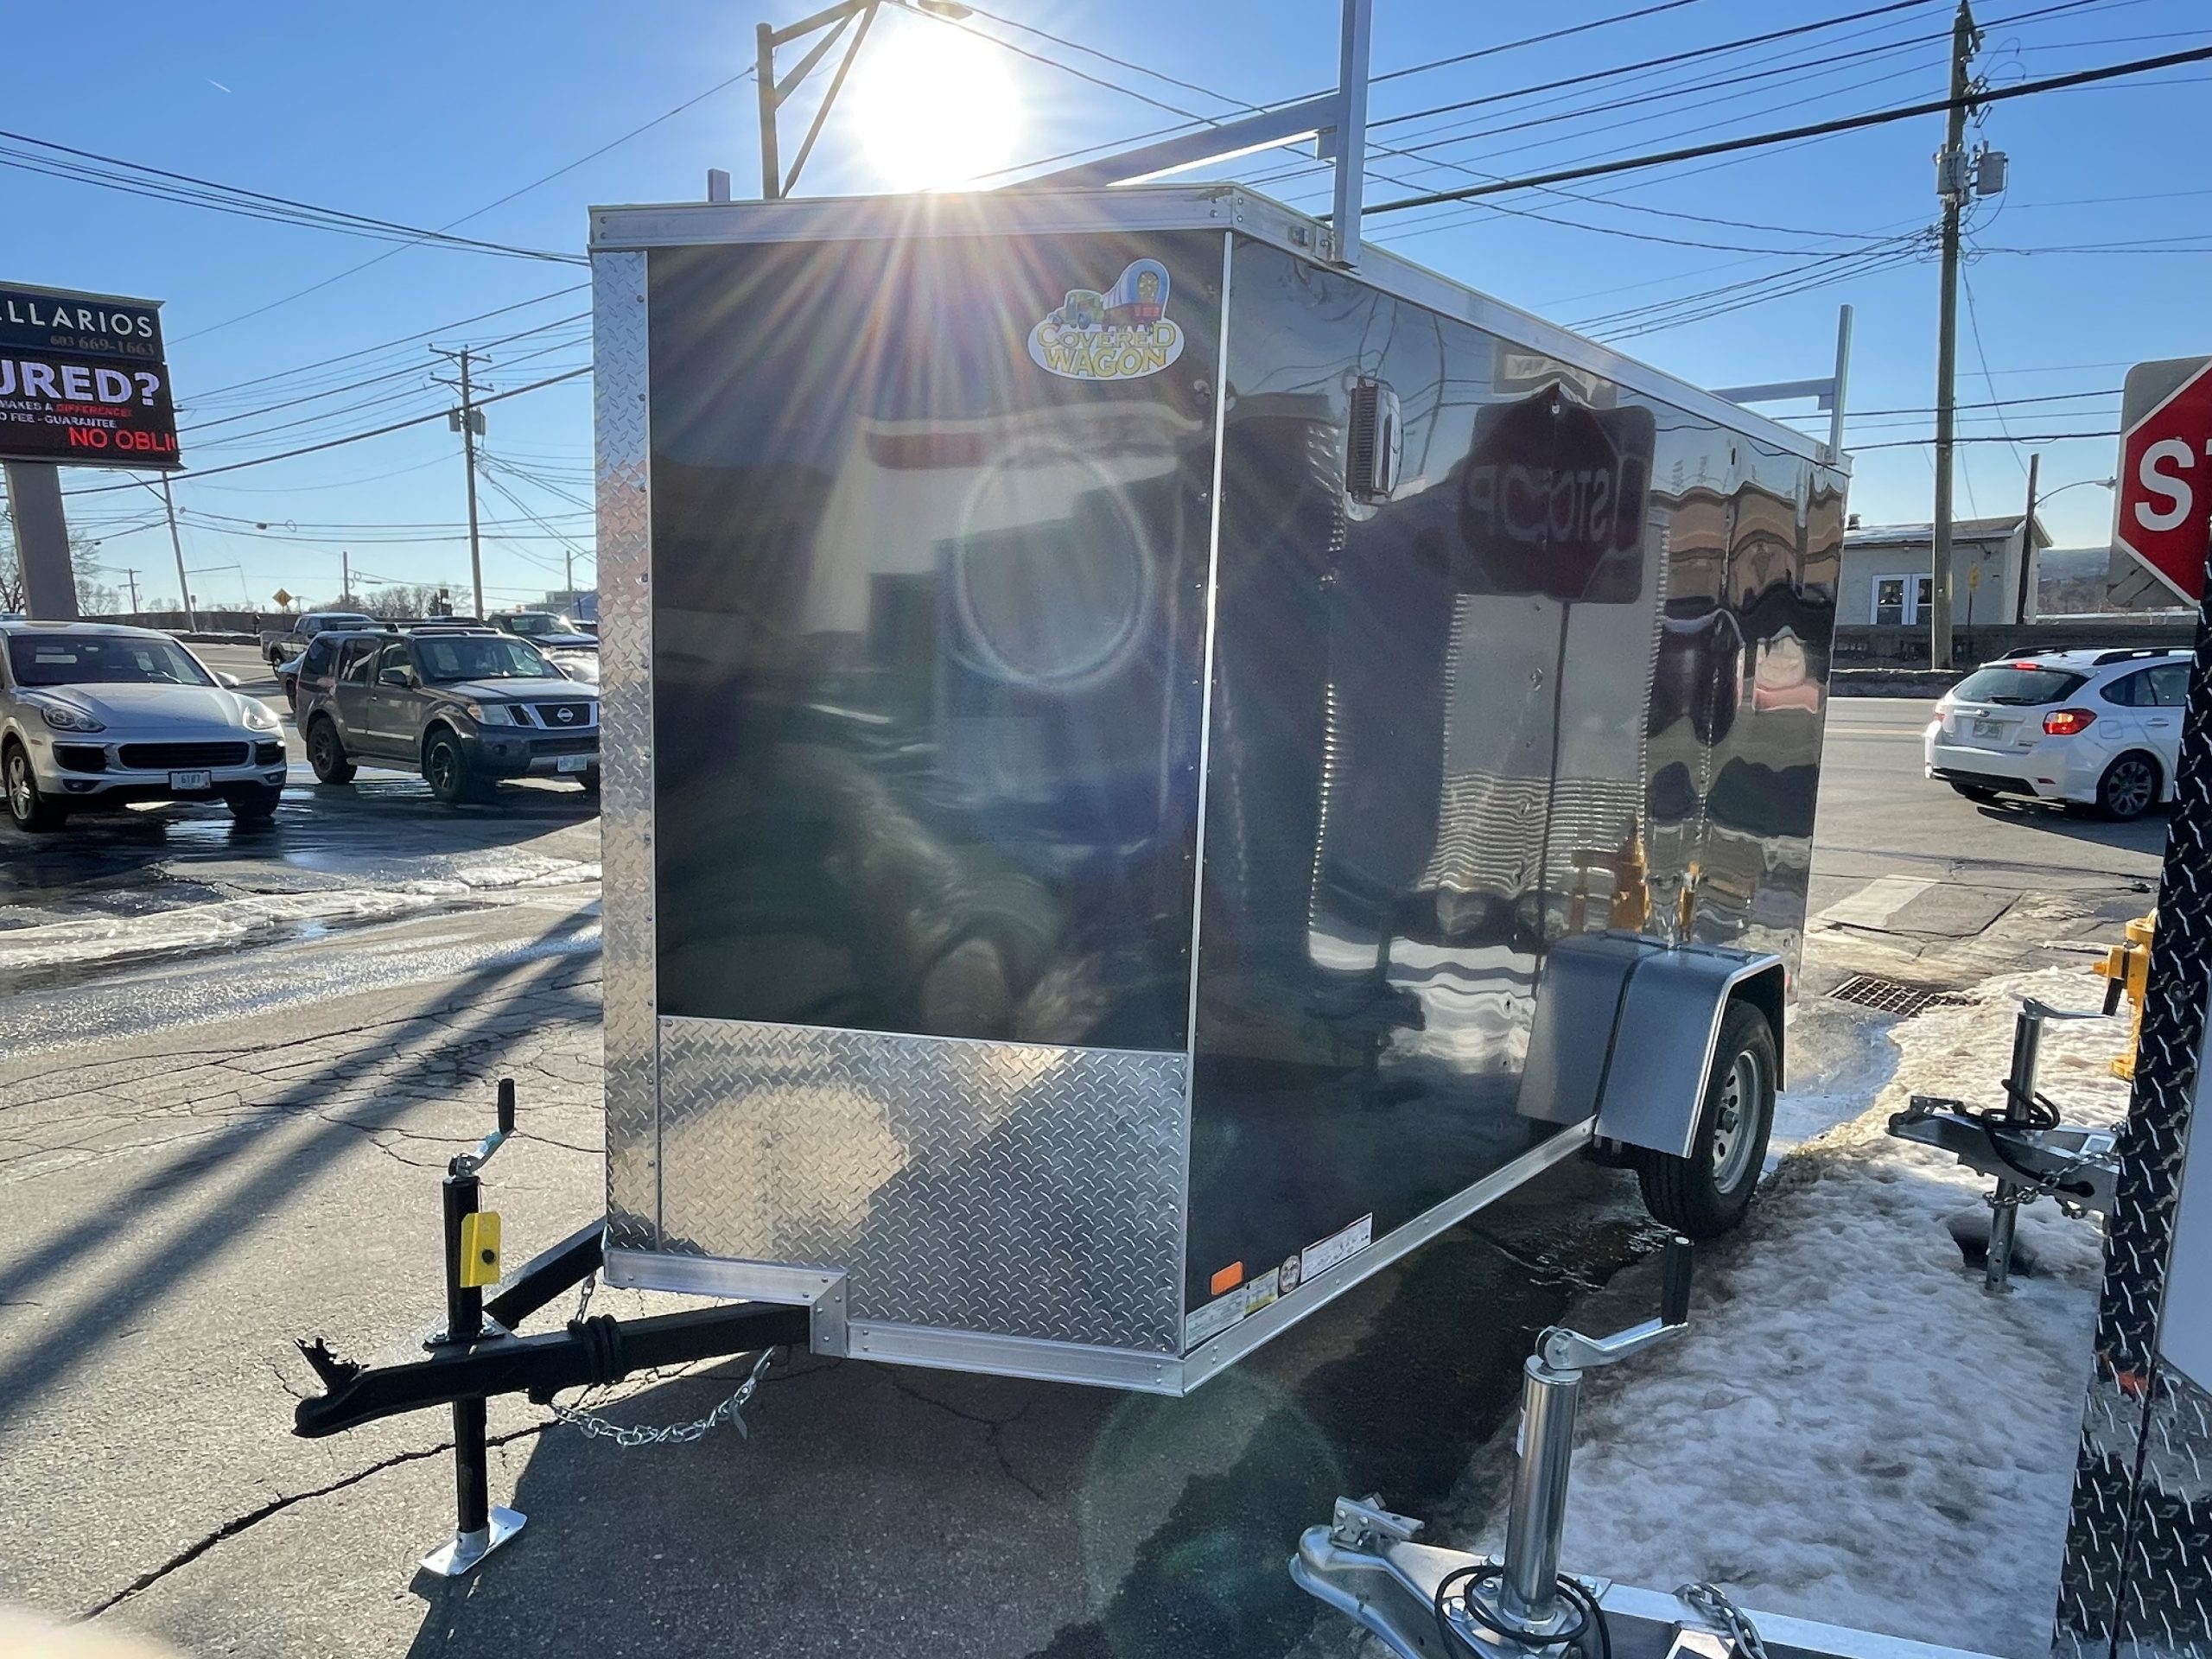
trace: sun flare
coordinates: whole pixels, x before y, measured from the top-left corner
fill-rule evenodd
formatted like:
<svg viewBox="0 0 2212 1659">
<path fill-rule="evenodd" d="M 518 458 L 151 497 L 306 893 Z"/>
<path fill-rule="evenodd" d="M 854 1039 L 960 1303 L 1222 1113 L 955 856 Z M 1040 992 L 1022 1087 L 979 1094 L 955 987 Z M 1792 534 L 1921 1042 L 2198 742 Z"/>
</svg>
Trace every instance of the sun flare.
<svg viewBox="0 0 2212 1659">
<path fill-rule="evenodd" d="M 880 177 L 893 190 L 911 191 L 956 187 L 1013 162 L 1022 121 L 1019 96 L 1003 60 L 985 41 L 932 24 L 903 29 L 888 40 L 872 41 L 855 78 L 854 105 L 865 154 Z"/>
</svg>

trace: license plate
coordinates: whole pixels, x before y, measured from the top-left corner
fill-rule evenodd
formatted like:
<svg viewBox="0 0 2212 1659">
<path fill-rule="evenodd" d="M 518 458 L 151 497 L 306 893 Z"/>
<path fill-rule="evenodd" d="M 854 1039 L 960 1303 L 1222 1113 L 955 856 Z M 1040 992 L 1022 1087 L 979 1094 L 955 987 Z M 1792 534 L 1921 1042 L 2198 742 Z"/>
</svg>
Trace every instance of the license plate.
<svg viewBox="0 0 2212 1659">
<path fill-rule="evenodd" d="M 556 772 L 562 773 L 578 773 L 587 770 L 592 761 L 591 756 L 577 754 L 556 757 Z"/>
<path fill-rule="evenodd" d="M 212 787 L 212 773 L 206 770 L 171 772 L 168 779 L 169 787 L 175 791 L 205 791 Z"/>
<path fill-rule="evenodd" d="M 1994 739 L 1999 736 L 2001 728 L 2000 722 L 1993 719 L 1978 719 L 1974 721 L 1973 734 L 1976 738 Z"/>
</svg>

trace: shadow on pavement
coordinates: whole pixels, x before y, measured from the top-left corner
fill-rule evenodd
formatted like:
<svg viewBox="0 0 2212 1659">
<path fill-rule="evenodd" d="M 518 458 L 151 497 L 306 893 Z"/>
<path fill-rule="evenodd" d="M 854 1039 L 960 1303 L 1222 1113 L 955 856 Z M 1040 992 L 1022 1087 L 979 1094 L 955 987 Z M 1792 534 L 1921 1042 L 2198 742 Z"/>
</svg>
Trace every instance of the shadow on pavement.
<svg viewBox="0 0 2212 1659">
<path fill-rule="evenodd" d="M 349 1117 L 315 1118 L 312 1112 L 331 1090 L 360 1070 L 358 1056 L 341 1052 L 253 1108 L 252 1116 L 187 1144 L 137 1179 L 118 1184 L 101 1207 L 25 1250 L 0 1274 L 0 1301 L 30 1300 L 45 1287 L 67 1279 L 79 1299 L 72 1312 L 47 1324 L 37 1340 L 0 1360 L 0 1440 L 26 1404 L 112 1341 L 147 1306 L 193 1281 L 213 1259 L 251 1244 L 257 1232 L 341 1149 L 355 1146 L 362 1129 Z M 523 964 L 492 963 L 376 1037 L 377 1052 L 388 1061 L 436 1045 L 448 1050 L 482 1040 L 471 1064 L 487 1075 L 521 1032 L 498 1021 L 509 1003 L 570 966 L 554 958 L 517 983 Z M 210 1191 L 210 1184 L 279 1131 L 311 1123 L 291 1148 L 225 1190 Z M 121 1217 L 132 1249 L 130 1259 L 104 1271 L 105 1287 L 86 1286 L 84 1256 L 117 1234 Z M 427 1108 L 412 1099 L 389 1109 L 389 1122 L 399 1122 Z M 564 916 L 544 936 L 590 925 L 588 918 Z M 469 1006 L 480 1000 L 482 1013 L 472 1019 Z"/>
<path fill-rule="evenodd" d="M 2025 801 L 2015 804 L 2009 802 L 1976 806 L 1975 810 L 1980 817 L 2043 830 L 2059 837 L 2120 850 L 2158 855 L 2164 852 L 2168 835 L 2167 809 L 2156 809 L 2131 822 L 2116 822 L 2094 816 L 2085 810 Z"/>
<path fill-rule="evenodd" d="M 1516 1405 L 1521 1363 L 1537 1332 L 1579 1289 L 1634 1258 L 1656 1237 L 1611 1173 L 1569 1164 L 1470 1226 L 1453 1230 L 1185 1400 L 803 1357 L 762 1389 L 749 1440 L 720 1431 L 695 1445 L 620 1450 L 556 1427 L 534 1442 L 508 1502 L 531 1516 L 524 1535 L 468 1581 L 416 1580 L 427 1613 L 410 1659 L 474 1659 L 540 1650 L 617 1656 L 734 1650 L 781 1655 L 1109 1656 L 1282 1656 L 1325 1615 L 1289 1580 L 1285 1565 L 1302 1529 L 1325 1519 L 1337 1495 L 1373 1492 L 1415 1514 L 1440 1509 L 1473 1450 Z M 674 1423 L 704 1414 L 743 1375 L 737 1361 L 626 1398 L 608 1413 L 626 1422 Z"/>
</svg>

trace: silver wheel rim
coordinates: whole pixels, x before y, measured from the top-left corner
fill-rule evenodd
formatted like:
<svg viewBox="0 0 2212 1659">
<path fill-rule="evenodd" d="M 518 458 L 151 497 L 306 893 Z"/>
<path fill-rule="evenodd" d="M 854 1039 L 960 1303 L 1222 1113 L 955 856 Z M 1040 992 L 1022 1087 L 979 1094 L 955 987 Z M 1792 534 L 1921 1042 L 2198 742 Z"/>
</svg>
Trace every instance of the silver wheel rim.
<svg viewBox="0 0 2212 1659">
<path fill-rule="evenodd" d="M 7 790 L 10 810 L 18 820 L 27 821 L 32 814 L 35 798 L 35 788 L 26 760 L 19 753 L 9 756 L 7 763 Z"/>
<path fill-rule="evenodd" d="M 1751 1159 L 1763 1093 L 1761 1067 L 1757 1057 L 1748 1051 L 1738 1053 L 1724 1079 L 1715 1103 L 1715 1125 L 1712 1145 L 1712 1162 L 1716 1188 L 1724 1194 L 1733 1191 L 1744 1177 Z"/>
<path fill-rule="evenodd" d="M 2149 804 L 2153 787 L 2150 767 L 2141 760 L 2125 760 L 2116 765 L 2111 775 L 2107 791 L 2108 807 L 2117 816 L 2132 817 L 2144 810 Z"/>
<path fill-rule="evenodd" d="M 449 746 L 442 743 L 432 746 L 429 757 L 429 779 L 435 792 L 443 795 L 454 792 L 458 781 L 458 768 Z"/>
</svg>

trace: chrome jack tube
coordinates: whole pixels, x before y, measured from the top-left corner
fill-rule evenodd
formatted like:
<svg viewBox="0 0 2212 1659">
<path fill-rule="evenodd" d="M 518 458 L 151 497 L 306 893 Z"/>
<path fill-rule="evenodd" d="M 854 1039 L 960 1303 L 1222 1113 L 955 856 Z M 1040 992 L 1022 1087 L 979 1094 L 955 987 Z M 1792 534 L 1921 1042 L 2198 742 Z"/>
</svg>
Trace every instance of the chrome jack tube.
<svg viewBox="0 0 2212 1659">
<path fill-rule="evenodd" d="M 1661 1315 L 1610 1338 L 1592 1338 L 1563 1327 L 1548 1328 L 1525 1364 L 1519 1461 L 1512 1491 L 1503 1573 L 1494 1580 L 1478 1576 L 1468 1585 L 1469 1608 L 1479 1623 L 1517 1634 L 1531 1652 L 1541 1649 L 1572 1624 L 1575 1611 L 1560 1593 L 1560 1567 L 1582 1372 L 1630 1357 L 1676 1333 L 1687 1321 L 1694 1258 L 1689 1240 L 1676 1236 L 1665 1246 Z"/>
<path fill-rule="evenodd" d="M 1610 1338 L 1595 1339 L 1559 1326 L 1545 1330 L 1525 1367 L 1519 1460 L 1512 1491 L 1504 1559 L 1477 1557 L 1421 1543 L 1421 1522 L 1385 1509 L 1381 1497 L 1338 1498 L 1329 1525 L 1308 1528 L 1289 1567 L 1300 1588 L 1366 1626 L 1402 1659 L 1474 1655 L 1482 1659 L 1552 1659 L 1606 1623 L 1605 1582 L 1579 1579 L 1563 1587 L 1559 1570 L 1582 1371 L 1641 1351 L 1673 1334 L 1687 1321 L 1693 1263 L 1690 1242 L 1676 1236 L 1666 1246 L 1661 1316 Z"/>
</svg>

